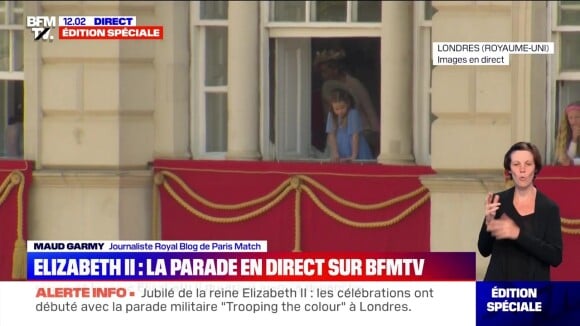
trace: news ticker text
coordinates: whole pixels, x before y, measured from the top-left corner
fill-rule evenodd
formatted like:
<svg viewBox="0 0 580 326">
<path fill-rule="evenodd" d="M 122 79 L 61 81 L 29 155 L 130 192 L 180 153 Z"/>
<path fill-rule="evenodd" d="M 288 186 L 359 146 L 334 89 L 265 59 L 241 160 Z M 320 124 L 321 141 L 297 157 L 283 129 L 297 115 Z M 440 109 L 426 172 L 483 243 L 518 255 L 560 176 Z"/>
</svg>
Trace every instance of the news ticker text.
<svg viewBox="0 0 580 326">
<path fill-rule="evenodd" d="M 558 321 L 573 320 L 580 315 L 580 284 L 552 282 L 480 282 L 475 280 L 475 252 L 377 253 L 283 253 L 267 252 L 267 242 L 258 240 L 234 241 L 173 241 L 31 241 L 27 243 L 28 282 L 0 282 L 0 324 L 12 324 L 17 320 L 26 324 L 41 321 L 46 325 L 73 326 L 74 314 L 81 313 L 85 317 L 113 324 L 121 318 L 127 322 L 145 325 L 180 321 L 185 314 L 195 314 L 195 318 L 209 318 L 218 324 L 235 322 L 239 325 L 271 325 L 284 315 L 294 322 L 307 324 L 321 317 L 336 324 L 369 322 L 388 316 L 390 322 L 427 323 L 454 325 L 512 325 L 516 315 L 518 321 L 540 320 L 543 325 L 549 325 L 557 309 Z M 121 272 L 117 275 L 107 275 L 98 263 L 120 260 Z M 20 315 L 18 307 L 25 307 L 28 313 Z M 126 271 L 123 264 L 136 265 Z"/>
</svg>

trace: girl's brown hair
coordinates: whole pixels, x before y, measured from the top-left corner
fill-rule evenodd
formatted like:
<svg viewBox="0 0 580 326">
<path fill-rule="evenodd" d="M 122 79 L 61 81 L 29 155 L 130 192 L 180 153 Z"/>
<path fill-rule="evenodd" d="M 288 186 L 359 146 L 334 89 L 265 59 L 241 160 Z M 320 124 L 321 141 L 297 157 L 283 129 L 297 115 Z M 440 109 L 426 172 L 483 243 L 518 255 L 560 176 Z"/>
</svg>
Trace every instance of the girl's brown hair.
<svg viewBox="0 0 580 326">
<path fill-rule="evenodd" d="M 335 103 L 343 102 L 347 104 L 347 111 L 353 108 L 354 103 L 354 98 L 349 92 L 344 89 L 340 88 L 334 88 L 330 93 L 328 99 L 330 104 Z M 334 127 L 337 128 L 338 124 L 338 117 L 331 108 L 331 112 L 333 119 Z M 346 118 L 343 122 L 344 123 L 346 122 Z"/>
</svg>

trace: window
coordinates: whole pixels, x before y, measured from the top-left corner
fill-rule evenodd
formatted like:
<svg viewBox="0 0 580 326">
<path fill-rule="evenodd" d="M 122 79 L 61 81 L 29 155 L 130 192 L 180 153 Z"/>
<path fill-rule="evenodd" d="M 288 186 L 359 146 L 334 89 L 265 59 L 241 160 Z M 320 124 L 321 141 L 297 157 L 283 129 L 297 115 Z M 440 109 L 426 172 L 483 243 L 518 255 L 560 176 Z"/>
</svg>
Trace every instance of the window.
<svg viewBox="0 0 580 326">
<path fill-rule="evenodd" d="M 23 39 L 24 25 L 23 6 L 22 1 L 0 1 L 0 156 L 5 157 L 22 157 L 23 149 L 22 135 L 23 109 Z"/>
<path fill-rule="evenodd" d="M 277 22 L 345 22 L 349 23 L 356 22 L 381 22 L 381 1 L 278 1 L 271 2 L 270 11 L 270 21 Z"/>
<path fill-rule="evenodd" d="M 432 61 L 431 41 L 432 23 L 431 19 L 436 12 L 432 5 L 431 1 L 420 1 L 415 3 L 414 10 L 414 48 L 416 49 L 414 59 L 413 71 L 414 77 L 413 93 L 414 105 L 413 103 L 415 117 L 413 129 L 414 147 L 414 154 L 417 164 L 430 165 L 431 145 L 431 126 L 437 117 L 431 113 L 431 77 L 433 68 Z"/>
<path fill-rule="evenodd" d="M 262 100 L 265 104 L 263 113 L 269 125 L 263 126 L 262 139 L 270 141 L 261 145 L 264 159 L 289 160 L 327 160 L 330 154 L 326 142 L 327 103 L 323 101 L 322 94 L 339 83 L 360 95 L 360 109 L 365 111 L 365 120 L 361 121 L 365 129 L 369 129 L 380 116 L 380 46 L 382 1 L 271 1 L 262 3 L 261 7 L 264 21 L 265 32 L 263 53 L 268 62 L 262 78 L 269 80 L 267 93 L 263 94 Z M 378 151 L 379 133 L 366 130 L 365 137 L 375 155 Z M 332 60 L 333 54 L 343 53 Z"/>
<path fill-rule="evenodd" d="M 551 85 L 550 100 L 552 109 L 551 120 L 548 127 L 548 153 L 554 153 L 553 162 L 556 163 L 556 140 L 558 136 L 558 129 L 560 122 L 565 116 L 564 110 L 567 105 L 576 101 L 580 101 L 580 57 L 578 54 L 580 51 L 580 1 L 559 1 L 555 2 L 549 2 L 551 17 L 551 32 L 552 39 L 555 43 L 555 55 L 551 57 Z"/>
<path fill-rule="evenodd" d="M 194 152 L 197 156 L 208 157 L 223 157 L 227 149 L 227 98 L 228 72 L 227 65 L 228 47 L 228 34 L 227 27 L 228 10 L 227 1 L 196 1 L 193 8 L 194 12 L 194 29 L 192 47 L 192 51 L 194 58 L 192 88 L 193 106 L 201 109 L 192 110 L 196 115 L 193 137 L 194 144 Z"/>
<path fill-rule="evenodd" d="M 341 44 L 346 49 L 349 60 L 360 59 L 364 64 L 354 66 L 361 78 L 365 78 L 376 87 L 372 89 L 377 108 L 380 104 L 379 98 L 380 72 L 377 68 L 380 63 L 381 2 L 369 1 L 285 1 L 267 2 L 260 2 L 261 30 L 255 31 L 261 35 L 260 54 L 262 86 L 261 105 L 260 148 L 263 159 L 311 159 L 320 153 L 311 153 L 311 85 L 313 77 L 312 59 L 317 49 L 325 42 L 331 45 Z M 228 126 L 228 1 L 193 1 L 191 7 L 191 51 L 192 55 L 191 74 L 192 150 L 194 157 L 206 159 L 224 159 L 227 150 Z M 368 53 L 358 53 L 368 49 Z M 341 27 L 336 30 L 328 27 Z"/>
</svg>

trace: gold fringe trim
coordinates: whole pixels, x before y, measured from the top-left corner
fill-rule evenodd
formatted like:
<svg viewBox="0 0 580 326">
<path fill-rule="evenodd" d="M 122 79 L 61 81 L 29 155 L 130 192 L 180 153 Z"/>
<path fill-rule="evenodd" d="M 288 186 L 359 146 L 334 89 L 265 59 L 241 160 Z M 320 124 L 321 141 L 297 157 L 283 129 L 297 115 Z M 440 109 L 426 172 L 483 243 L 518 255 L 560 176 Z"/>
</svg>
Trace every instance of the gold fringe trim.
<svg viewBox="0 0 580 326">
<path fill-rule="evenodd" d="M 24 222 L 23 209 L 23 197 L 25 186 L 25 179 L 24 175 L 21 171 L 15 170 L 8 175 L 0 185 L 0 205 L 3 204 L 14 187 L 18 185 L 17 194 L 17 213 L 16 220 L 17 218 L 16 235 L 17 235 L 14 246 L 12 264 L 12 279 L 26 279 L 26 255 L 27 257 L 26 243 L 23 237 L 23 226 Z"/>
<path fill-rule="evenodd" d="M 369 204 L 363 204 L 350 201 L 337 195 L 310 176 L 300 174 L 291 176 L 285 180 L 277 187 L 265 195 L 251 200 L 233 204 L 226 204 L 213 202 L 196 193 L 179 177 L 175 173 L 165 170 L 157 172 L 154 176 L 153 202 L 152 239 L 157 240 L 161 239 L 160 220 L 160 188 L 165 189 L 172 199 L 190 213 L 208 222 L 225 224 L 243 222 L 254 218 L 270 210 L 285 198 L 291 191 L 295 191 L 294 210 L 294 247 L 293 251 L 297 252 L 301 251 L 301 197 L 304 192 L 324 213 L 336 221 L 354 228 L 378 228 L 389 227 L 401 221 L 407 217 L 430 199 L 430 195 L 424 185 L 410 192 L 385 201 Z M 329 208 L 315 193 L 311 187 L 315 188 L 328 197 L 338 203 L 349 208 L 367 211 L 382 209 L 420 195 L 424 194 L 398 215 L 381 221 L 367 222 L 360 222 L 342 216 Z M 210 216 L 196 209 L 177 193 L 168 180 L 172 181 L 190 197 L 209 208 L 223 210 L 237 210 L 259 205 L 264 205 L 240 216 L 221 217 Z M 580 226 L 580 219 L 572 219 L 561 217 L 562 233 L 574 235 L 580 235 L 580 228 L 572 228 L 567 226 Z M 505 184 L 506 188 L 513 186 L 513 181 L 506 179 Z"/>
<path fill-rule="evenodd" d="M 579 229 L 580 223 L 580 219 L 573 218 L 575 219 L 561 217 L 562 231 L 563 233 L 573 235 L 580 235 L 580 227 Z"/>
<path fill-rule="evenodd" d="M 166 170 L 155 173 L 154 177 L 152 234 L 154 239 L 160 239 L 160 189 L 162 188 L 182 207 L 191 214 L 208 222 L 226 224 L 247 221 L 263 214 L 273 208 L 285 198 L 291 191 L 295 191 L 294 208 L 294 247 L 293 251 L 297 252 L 301 251 L 301 197 L 304 192 L 316 205 L 320 209 L 335 221 L 354 228 L 380 228 L 389 227 L 401 221 L 429 200 L 430 196 L 426 187 L 422 186 L 410 192 L 385 201 L 369 204 L 362 204 L 350 201 L 339 196 L 309 176 L 303 175 L 297 175 L 291 176 L 270 192 L 252 200 L 231 204 L 216 203 L 205 198 L 195 192 L 177 175 Z M 367 222 L 361 222 L 345 217 L 330 209 L 313 190 L 314 187 L 329 198 L 343 206 L 364 211 L 370 211 L 385 208 L 414 197 L 423 195 L 402 212 L 396 216 L 381 221 Z M 177 185 L 179 189 L 193 199 L 206 207 L 228 211 L 256 207 L 249 212 L 237 216 L 221 217 L 212 216 L 204 213 L 190 205 L 187 200 L 177 193 L 172 184 Z"/>
</svg>

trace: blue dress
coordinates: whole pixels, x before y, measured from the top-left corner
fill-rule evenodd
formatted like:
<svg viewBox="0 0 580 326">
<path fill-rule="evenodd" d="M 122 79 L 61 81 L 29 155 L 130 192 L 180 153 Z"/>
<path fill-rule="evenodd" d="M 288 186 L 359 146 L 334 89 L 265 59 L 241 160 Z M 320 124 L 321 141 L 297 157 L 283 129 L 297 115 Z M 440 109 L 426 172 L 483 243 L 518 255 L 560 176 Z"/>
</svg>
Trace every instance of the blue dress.
<svg viewBox="0 0 580 326">
<path fill-rule="evenodd" d="M 357 159 L 364 160 L 372 160 L 373 156 L 370 147 L 367 142 L 362 133 L 362 124 L 360 118 L 360 113 L 355 109 L 349 109 L 347 115 L 347 122 L 345 126 L 341 126 L 340 118 L 338 122 L 339 127 L 336 133 L 337 146 L 339 158 L 350 158 L 352 151 L 352 135 L 355 133 L 359 133 L 359 147 Z M 329 133 L 333 132 L 335 128 L 333 120 L 333 116 L 331 112 L 329 112 L 327 117 L 326 132 Z"/>
</svg>

